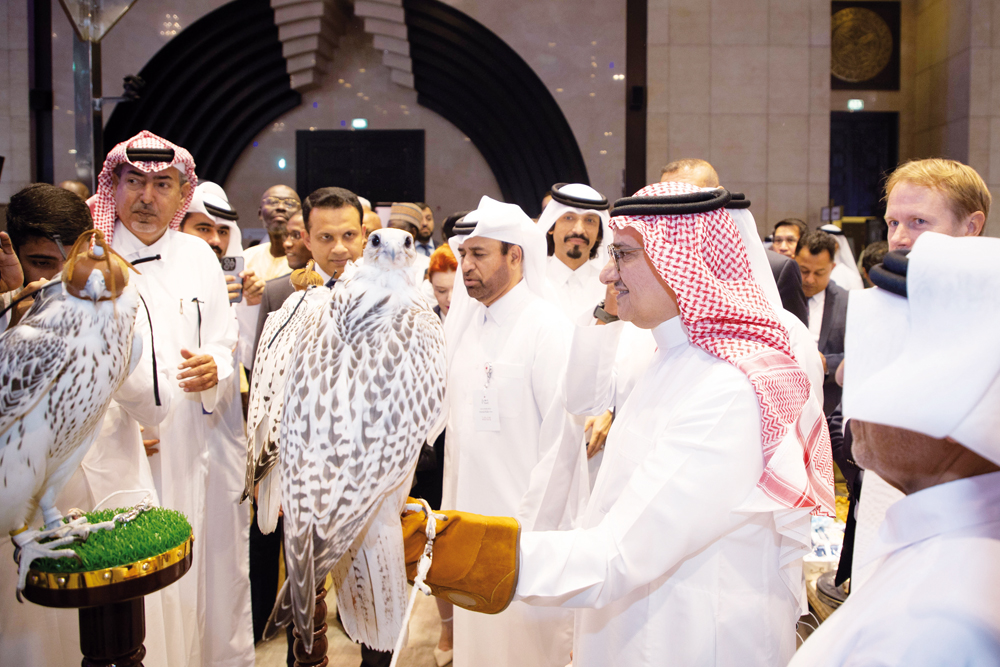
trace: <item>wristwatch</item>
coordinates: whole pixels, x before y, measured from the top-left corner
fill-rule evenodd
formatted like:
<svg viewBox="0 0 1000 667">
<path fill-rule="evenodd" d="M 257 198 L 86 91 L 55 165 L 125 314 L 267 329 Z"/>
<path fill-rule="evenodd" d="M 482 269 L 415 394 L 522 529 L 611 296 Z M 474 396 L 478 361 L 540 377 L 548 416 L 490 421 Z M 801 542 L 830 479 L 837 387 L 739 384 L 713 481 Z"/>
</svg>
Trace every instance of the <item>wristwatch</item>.
<svg viewBox="0 0 1000 667">
<path fill-rule="evenodd" d="M 605 301 L 601 301 L 596 307 L 593 312 L 593 317 L 605 324 L 608 324 L 620 320 L 617 316 L 611 314 L 604 310 Z"/>
</svg>

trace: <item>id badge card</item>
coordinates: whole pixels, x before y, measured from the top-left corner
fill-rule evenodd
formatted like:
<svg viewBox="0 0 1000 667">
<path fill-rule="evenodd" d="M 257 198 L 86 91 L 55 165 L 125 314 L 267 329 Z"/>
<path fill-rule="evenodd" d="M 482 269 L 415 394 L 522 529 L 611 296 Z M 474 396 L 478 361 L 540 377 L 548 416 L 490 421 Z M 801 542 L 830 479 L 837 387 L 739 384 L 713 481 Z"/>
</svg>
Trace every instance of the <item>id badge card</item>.
<svg viewBox="0 0 1000 667">
<path fill-rule="evenodd" d="M 474 390 L 473 395 L 473 418 L 476 431 L 500 432 L 500 424 L 498 392 L 496 388 L 487 388 L 480 390 Z"/>
</svg>

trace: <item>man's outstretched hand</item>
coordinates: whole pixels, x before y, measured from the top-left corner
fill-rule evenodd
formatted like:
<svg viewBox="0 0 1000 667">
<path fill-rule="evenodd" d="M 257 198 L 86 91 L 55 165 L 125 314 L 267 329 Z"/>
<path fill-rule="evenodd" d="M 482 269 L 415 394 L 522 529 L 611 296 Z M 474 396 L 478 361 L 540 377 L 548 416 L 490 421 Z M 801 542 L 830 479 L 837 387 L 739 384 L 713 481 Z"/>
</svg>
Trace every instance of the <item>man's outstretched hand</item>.
<svg viewBox="0 0 1000 667">
<path fill-rule="evenodd" d="M 437 521 L 432 562 L 425 581 L 435 595 L 465 609 L 490 614 L 498 613 L 507 607 L 514 595 L 517 581 L 520 526 L 514 518 L 496 517 L 447 510 L 434 513 L 447 517 Z M 426 515 L 422 512 L 404 513 L 401 519 L 404 542 L 404 556 L 408 579 L 412 581 L 416 575 L 418 564 L 426 543 Z"/>
</svg>

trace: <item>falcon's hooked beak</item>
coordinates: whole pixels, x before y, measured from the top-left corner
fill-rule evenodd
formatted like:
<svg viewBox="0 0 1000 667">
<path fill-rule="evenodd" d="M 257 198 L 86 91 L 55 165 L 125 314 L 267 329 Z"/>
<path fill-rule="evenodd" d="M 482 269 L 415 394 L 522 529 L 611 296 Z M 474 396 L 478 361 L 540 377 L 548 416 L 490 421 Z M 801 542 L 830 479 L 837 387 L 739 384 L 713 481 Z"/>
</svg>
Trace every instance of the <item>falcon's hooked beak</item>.
<svg viewBox="0 0 1000 667">
<path fill-rule="evenodd" d="M 104 278 L 102 271 L 98 269 L 93 269 L 83 290 L 84 295 L 96 303 L 102 298 L 107 298 L 109 294 L 106 289 Z"/>
</svg>

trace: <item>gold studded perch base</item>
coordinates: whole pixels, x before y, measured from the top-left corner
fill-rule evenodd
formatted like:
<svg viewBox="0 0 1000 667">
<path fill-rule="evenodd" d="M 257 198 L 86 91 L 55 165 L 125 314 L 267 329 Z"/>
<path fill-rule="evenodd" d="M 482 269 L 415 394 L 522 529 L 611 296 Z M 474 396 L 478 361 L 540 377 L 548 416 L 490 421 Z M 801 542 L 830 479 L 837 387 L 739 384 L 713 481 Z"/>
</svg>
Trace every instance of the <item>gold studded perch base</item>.
<svg viewBox="0 0 1000 667">
<path fill-rule="evenodd" d="M 43 606 L 62 608 L 79 608 L 80 641 L 84 667 L 141 667 L 145 651 L 142 644 L 145 634 L 143 597 L 175 582 L 190 569 L 192 558 L 192 537 L 183 544 L 162 554 L 129 565 L 82 573 L 46 573 L 30 570 L 23 595 L 30 601 Z"/>
</svg>

